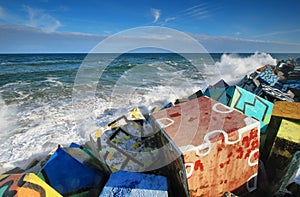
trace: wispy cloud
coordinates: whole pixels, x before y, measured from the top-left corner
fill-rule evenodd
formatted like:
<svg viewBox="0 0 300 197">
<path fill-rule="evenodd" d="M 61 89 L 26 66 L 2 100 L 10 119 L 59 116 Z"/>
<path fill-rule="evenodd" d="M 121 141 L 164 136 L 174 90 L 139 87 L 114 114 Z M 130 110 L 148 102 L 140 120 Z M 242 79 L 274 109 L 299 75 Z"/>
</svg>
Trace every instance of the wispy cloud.
<svg viewBox="0 0 300 197">
<path fill-rule="evenodd" d="M 151 11 L 152 14 L 154 18 L 153 23 L 156 23 L 159 19 L 161 14 L 160 10 L 152 8 Z"/>
<path fill-rule="evenodd" d="M 273 36 L 285 34 L 300 32 L 300 29 L 295 29 L 291 30 L 281 31 L 276 31 L 263 34 L 261 34 L 253 36 L 255 38 L 259 38 Z"/>
<path fill-rule="evenodd" d="M 166 18 L 162 24 L 165 25 L 169 22 L 174 21 L 178 21 L 191 20 L 188 18 L 192 18 L 198 20 L 202 20 L 206 18 L 210 17 L 213 15 L 211 11 L 216 9 L 216 7 L 212 8 L 206 3 L 201 3 L 184 9 L 179 11 L 176 16 Z"/>
<path fill-rule="evenodd" d="M 93 48 L 101 41 L 107 37 L 103 35 L 86 34 L 73 32 L 65 33 L 67 32 L 46 32 L 36 28 L 17 25 L 0 24 L 0 53 L 5 53 L 10 52 L 14 53 L 33 52 L 80 52 L 88 52 Z M 267 41 L 252 40 L 230 37 L 211 36 L 200 34 L 189 34 L 194 38 L 209 52 L 214 53 L 236 53 L 262 51 L 272 53 L 279 53 L 286 52 L 297 53 L 300 49 L 300 44 L 294 43 L 275 42 Z M 150 34 L 150 37 L 143 34 L 124 37 L 120 37 L 125 44 L 134 42 L 139 43 L 145 42 L 146 43 L 153 43 L 153 41 L 160 43 L 169 41 L 173 45 L 177 45 L 178 37 L 160 32 Z M 116 45 L 123 45 L 123 43 L 116 39 Z M 181 46 L 177 46 L 179 50 L 191 50 L 186 48 L 181 49 Z M 117 50 L 119 47 L 113 47 L 112 50 Z"/>
<path fill-rule="evenodd" d="M 62 25 L 60 21 L 56 19 L 52 16 L 48 14 L 45 10 L 33 8 L 29 6 L 23 6 L 24 11 L 28 14 L 28 20 L 26 25 L 33 27 L 39 28 L 47 32 L 53 32 Z"/>
<path fill-rule="evenodd" d="M 164 20 L 165 22 L 166 23 L 171 21 L 176 20 L 176 17 L 169 17 Z"/>
<path fill-rule="evenodd" d="M 210 15 L 209 9 L 207 4 L 206 3 L 203 3 L 196 5 L 185 9 L 181 11 L 181 15 L 190 17 L 194 17 L 199 19 L 203 19 L 209 17 Z"/>
</svg>

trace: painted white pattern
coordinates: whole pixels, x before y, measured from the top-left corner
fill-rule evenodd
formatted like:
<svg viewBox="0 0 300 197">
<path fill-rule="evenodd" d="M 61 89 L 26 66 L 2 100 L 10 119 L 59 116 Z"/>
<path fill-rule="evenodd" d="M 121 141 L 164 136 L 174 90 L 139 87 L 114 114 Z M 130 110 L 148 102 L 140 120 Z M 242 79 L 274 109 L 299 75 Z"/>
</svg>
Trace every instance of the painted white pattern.
<svg viewBox="0 0 300 197">
<path fill-rule="evenodd" d="M 192 149 L 190 149 L 195 151 L 197 156 L 201 156 L 201 157 L 205 156 L 209 154 L 211 150 L 211 144 L 210 137 L 212 136 L 216 136 L 217 134 L 221 134 L 224 136 L 224 140 L 225 144 L 227 144 L 231 145 L 235 144 L 240 141 L 241 141 L 243 133 L 248 131 L 250 130 L 238 130 L 239 136 L 238 134 L 238 139 L 233 141 L 230 141 L 227 133 L 223 130 L 216 130 L 209 132 L 205 135 L 204 140 L 205 142 L 199 146 L 195 147 L 197 148 Z M 206 151 L 203 153 L 201 152 Z"/>
<path fill-rule="evenodd" d="M 248 165 L 250 166 L 254 166 L 258 164 L 258 160 L 254 162 L 251 162 L 251 158 L 253 157 L 255 153 L 259 152 L 259 149 L 256 149 L 252 151 L 251 152 L 248 158 Z"/>
<path fill-rule="evenodd" d="M 191 177 L 193 173 L 194 169 L 194 163 L 185 163 L 186 173 L 187 178 Z M 189 172 L 187 172 L 187 168 L 190 167 L 191 168 Z"/>
<path fill-rule="evenodd" d="M 232 112 L 234 109 L 227 106 L 221 103 L 215 103 L 212 108 L 213 111 L 223 114 L 227 114 Z M 220 110 L 217 108 L 217 107 L 220 105 L 227 110 L 224 111 Z"/>
<path fill-rule="evenodd" d="M 174 120 L 170 119 L 171 118 L 163 117 L 165 118 L 161 118 L 156 120 L 158 124 L 161 129 L 166 128 L 170 126 L 174 123 Z M 163 121 L 168 121 L 169 123 L 168 124 L 164 124 Z"/>
<path fill-rule="evenodd" d="M 248 178 L 246 185 L 248 191 L 250 192 L 254 191 L 257 187 L 257 176 L 258 174 L 257 173 Z M 249 187 L 249 181 L 254 178 L 254 182 L 252 187 Z"/>
</svg>

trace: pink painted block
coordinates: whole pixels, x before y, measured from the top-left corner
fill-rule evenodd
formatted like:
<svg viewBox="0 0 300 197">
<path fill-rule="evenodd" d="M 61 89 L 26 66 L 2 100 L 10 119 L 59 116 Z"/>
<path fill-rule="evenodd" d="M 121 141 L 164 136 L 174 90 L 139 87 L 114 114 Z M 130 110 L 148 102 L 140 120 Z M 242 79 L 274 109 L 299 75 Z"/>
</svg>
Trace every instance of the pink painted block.
<svg viewBox="0 0 300 197">
<path fill-rule="evenodd" d="M 256 120 L 205 96 L 201 97 L 152 114 L 152 118 L 157 125 L 161 128 L 162 132 L 168 140 L 180 154 L 183 154 L 189 190 L 191 196 L 221 196 L 226 192 L 233 192 L 237 195 L 255 190 L 256 186 L 256 178 L 258 170 L 259 144 L 260 123 Z"/>
</svg>

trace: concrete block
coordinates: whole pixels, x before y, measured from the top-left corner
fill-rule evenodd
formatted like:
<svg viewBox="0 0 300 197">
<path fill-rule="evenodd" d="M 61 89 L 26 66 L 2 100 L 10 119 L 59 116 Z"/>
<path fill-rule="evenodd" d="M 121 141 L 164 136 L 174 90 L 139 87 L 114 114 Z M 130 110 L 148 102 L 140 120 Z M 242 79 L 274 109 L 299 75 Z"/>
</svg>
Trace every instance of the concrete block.
<svg viewBox="0 0 300 197">
<path fill-rule="evenodd" d="M 283 118 L 290 119 L 300 120 L 300 103 L 298 102 L 292 102 L 278 101 L 274 103 L 274 107 L 272 112 L 272 116 L 275 116 Z"/>
<path fill-rule="evenodd" d="M 154 175 L 135 172 L 121 171 L 117 171 L 119 172 L 112 173 L 109 179 L 101 193 L 99 197 L 121 196 L 124 197 L 142 197 L 140 196 L 147 197 L 167 197 L 168 195 L 167 181 L 166 177 Z"/>
<path fill-rule="evenodd" d="M 36 175 L 32 173 L 27 173 L 23 174 L 19 174 L 1 175 L 0 178 L 0 196 L 2 197 L 15 196 L 25 196 L 38 197 L 42 196 L 49 197 L 61 197 L 62 195 L 60 194 L 55 190 L 47 184 Z"/>
<path fill-rule="evenodd" d="M 175 99 L 177 100 L 173 103 L 176 104 L 174 105 L 186 102 L 190 100 L 192 100 L 196 98 L 198 98 L 202 96 L 203 96 L 203 94 L 201 90 L 198 90 L 198 91 L 189 96 L 187 97 L 189 98 L 185 98 Z"/>
<path fill-rule="evenodd" d="M 264 133 L 270 120 L 272 112 L 273 107 L 273 103 L 270 102 L 246 90 L 240 87 L 236 86 L 234 92 L 230 106 L 231 107 L 236 109 L 240 111 L 246 115 L 254 118 L 260 121 L 261 131 L 263 133 Z"/>
<path fill-rule="evenodd" d="M 191 196 L 221 196 L 225 193 L 239 188 L 240 193 L 252 191 L 256 188 L 256 181 L 258 169 L 259 141 L 260 123 L 252 118 L 247 116 L 242 113 L 220 103 L 205 96 L 201 97 L 152 114 L 152 120 L 157 124 L 168 143 L 173 146 L 173 149 L 183 155 L 184 162 L 186 170 L 189 192 Z"/>
<path fill-rule="evenodd" d="M 267 85 L 273 86 L 278 82 L 279 78 L 274 72 L 274 69 L 273 68 L 269 66 L 264 66 L 266 67 L 262 70 L 261 71 L 258 77 L 260 79 L 264 81 L 262 82 L 269 84 Z"/>
<path fill-rule="evenodd" d="M 101 136 L 105 131 L 113 129 L 128 124 L 128 121 L 144 121 L 145 119 L 141 112 L 138 108 L 135 108 L 133 109 L 127 113 L 113 121 L 105 125 L 98 129 L 95 133 L 91 135 L 91 138 L 99 143 L 99 140 Z"/>
<path fill-rule="evenodd" d="M 256 95 L 263 97 L 264 93 L 262 89 L 262 87 L 258 80 L 254 79 L 258 76 L 251 77 L 245 76 L 243 79 L 236 84 L 238 86 Z M 257 73 L 256 73 L 257 75 L 259 74 Z"/>
<path fill-rule="evenodd" d="M 113 173 L 119 170 L 136 171 L 142 172 L 148 170 L 151 165 L 159 158 L 156 157 L 158 146 L 155 134 L 151 134 L 153 128 L 146 121 L 140 122 L 129 121 L 127 125 L 110 130 L 106 131 L 100 138 L 101 146 L 98 150 Z"/>
<path fill-rule="evenodd" d="M 300 151 L 297 151 L 294 155 L 289 165 L 288 165 L 284 175 L 279 184 L 279 189 L 276 189 L 276 194 L 287 193 L 293 193 L 295 197 L 296 196 L 299 196 L 300 188 Z"/>
<path fill-rule="evenodd" d="M 43 168 L 38 174 L 38 176 L 52 187 L 61 194 L 65 196 L 98 196 L 100 192 L 108 178 L 108 172 L 102 171 L 104 168 L 101 167 L 101 163 L 91 157 L 88 153 L 83 150 L 79 148 L 64 148 L 58 147 L 56 151 L 50 158 Z"/>
<path fill-rule="evenodd" d="M 265 84 L 261 84 L 262 89 L 264 93 L 262 97 L 272 102 L 279 101 L 283 101 L 294 102 L 294 99 L 287 93 L 285 93 L 278 89 Z"/>
<path fill-rule="evenodd" d="M 271 151 L 272 147 L 274 147 L 274 142 L 276 141 L 278 133 L 281 126 L 281 136 L 284 135 L 289 132 L 287 129 L 291 129 L 296 130 L 298 129 L 297 124 L 299 123 L 300 119 L 300 103 L 296 102 L 276 101 L 273 108 L 272 112 L 272 116 L 266 132 L 267 136 L 266 135 L 265 147 L 263 148 L 262 155 L 262 159 L 265 163 L 267 165 L 267 161 L 270 156 Z M 292 141 L 296 140 L 298 135 L 297 131 L 295 136 L 290 136 Z M 285 124 L 281 122 L 284 120 Z M 291 140 L 288 139 L 284 139 L 289 141 Z M 295 132 L 296 131 L 291 131 L 291 132 Z M 290 124 L 287 122 L 291 122 Z M 284 137 L 287 138 L 288 136 Z"/>
<path fill-rule="evenodd" d="M 175 196 L 179 195 L 184 196 L 188 196 L 186 180 L 184 165 L 182 160 L 176 157 L 173 161 L 168 160 L 170 157 L 175 158 L 168 149 L 161 149 L 161 144 L 160 140 L 161 136 L 159 130 L 155 130 L 149 122 L 139 113 L 138 119 L 132 118 L 130 120 L 124 116 L 119 118 L 114 122 L 119 124 L 106 131 L 97 139 L 98 145 L 97 145 L 100 156 L 102 156 L 112 172 L 116 172 L 120 170 L 144 172 L 145 171 L 149 172 L 150 171 L 156 174 L 160 174 L 170 178 L 170 187 L 169 194 Z M 121 124 L 117 123 L 122 119 L 126 120 Z"/>
<path fill-rule="evenodd" d="M 225 105 L 229 106 L 234 92 L 234 86 L 230 86 L 223 80 L 221 80 L 212 86 L 210 86 L 205 90 L 204 95 L 209 97 Z"/>
<path fill-rule="evenodd" d="M 284 172 L 286 168 L 290 163 L 292 159 L 292 158 L 296 151 L 300 151 L 300 121 L 295 121 L 287 119 L 282 119 L 276 136 L 268 158 L 266 164 L 266 166 L 268 170 L 268 174 L 270 178 L 274 182 L 276 182 L 280 180 L 284 174 Z"/>
</svg>

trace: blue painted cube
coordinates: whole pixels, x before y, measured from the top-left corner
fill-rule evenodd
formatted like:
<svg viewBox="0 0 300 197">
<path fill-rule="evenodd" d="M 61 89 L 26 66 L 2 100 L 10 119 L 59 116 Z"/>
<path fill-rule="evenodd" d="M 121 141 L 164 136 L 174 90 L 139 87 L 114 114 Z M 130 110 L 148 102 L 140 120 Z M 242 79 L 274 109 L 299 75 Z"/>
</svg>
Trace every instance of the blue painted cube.
<svg viewBox="0 0 300 197">
<path fill-rule="evenodd" d="M 138 197 L 142 196 L 147 197 L 161 197 L 168 196 L 168 192 L 167 181 L 166 177 L 156 175 L 125 171 L 117 171 L 119 172 L 112 173 L 109 179 L 101 193 L 99 197 L 121 196 L 124 197 Z"/>
</svg>

